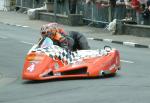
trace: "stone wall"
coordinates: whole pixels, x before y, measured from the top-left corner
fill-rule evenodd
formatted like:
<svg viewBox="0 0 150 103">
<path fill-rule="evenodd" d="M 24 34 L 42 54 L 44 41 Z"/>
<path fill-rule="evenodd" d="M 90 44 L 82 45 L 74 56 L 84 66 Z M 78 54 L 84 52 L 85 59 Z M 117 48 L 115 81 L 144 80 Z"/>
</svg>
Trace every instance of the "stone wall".
<svg viewBox="0 0 150 103">
<path fill-rule="evenodd" d="M 137 36 L 144 37 L 150 37 L 150 26 L 144 25 L 134 25 L 124 24 L 124 34 Z"/>
<path fill-rule="evenodd" d="M 131 24 L 127 24 L 121 21 L 118 21 L 117 24 L 116 34 L 119 35 L 132 35 L 142 37 L 150 37 L 150 26 L 144 25 Z"/>
<path fill-rule="evenodd" d="M 56 14 L 56 16 L 54 13 L 44 12 L 39 12 L 39 17 L 37 17 L 41 20 L 53 22 L 57 22 L 63 24 L 74 26 L 78 26 L 81 25 L 79 26 L 83 25 L 82 15 L 78 14 L 71 14 L 67 16 L 67 15 Z"/>
</svg>

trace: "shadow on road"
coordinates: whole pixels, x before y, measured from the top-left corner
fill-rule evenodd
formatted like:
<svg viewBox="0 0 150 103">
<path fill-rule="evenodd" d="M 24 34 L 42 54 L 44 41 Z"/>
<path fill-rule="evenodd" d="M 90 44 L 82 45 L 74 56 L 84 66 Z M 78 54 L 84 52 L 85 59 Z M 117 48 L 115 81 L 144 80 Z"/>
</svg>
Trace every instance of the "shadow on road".
<svg viewBox="0 0 150 103">
<path fill-rule="evenodd" d="M 97 77 L 93 77 L 85 78 L 81 77 L 75 78 L 67 78 L 59 79 L 45 80 L 35 80 L 23 81 L 23 84 L 37 84 L 42 83 L 53 82 L 64 81 L 77 80 L 91 80 L 102 79 L 106 79 L 117 78 L 121 76 L 118 74 L 111 74 L 113 75 L 108 75 Z"/>
</svg>

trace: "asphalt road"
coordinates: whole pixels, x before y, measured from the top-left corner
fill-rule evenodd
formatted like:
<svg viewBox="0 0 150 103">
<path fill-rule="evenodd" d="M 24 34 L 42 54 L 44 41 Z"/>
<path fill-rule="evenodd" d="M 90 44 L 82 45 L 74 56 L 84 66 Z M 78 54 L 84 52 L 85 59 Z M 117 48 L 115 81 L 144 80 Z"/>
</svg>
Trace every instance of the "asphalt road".
<svg viewBox="0 0 150 103">
<path fill-rule="evenodd" d="M 121 69 L 116 76 L 107 78 L 82 79 L 64 80 L 58 80 L 41 82 L 27 81 L 23 81 L 21 78 L 21 74 L 25 56 L 28 51 L 32 46 L 32 44 L 36 42 L 39 37 L 39 32 L 36 30 L 30 28 L 26 28 L 7 25 L 0 24 L 0 103 L 47 103 L 45 102 L 52 103 L 111 103 L 150 103 L 149 95 L 150 97 L 150 72 L 149 68 L 150 54 L 150 49 L 146 49 L 130 47 L 117 44 L 108 43 L 104 42 L 89 40 L 90 45 L 94 49 L 103 48 L 104 45 L 109 45 L 119 50 L 121 55 Z"/>
</svg>

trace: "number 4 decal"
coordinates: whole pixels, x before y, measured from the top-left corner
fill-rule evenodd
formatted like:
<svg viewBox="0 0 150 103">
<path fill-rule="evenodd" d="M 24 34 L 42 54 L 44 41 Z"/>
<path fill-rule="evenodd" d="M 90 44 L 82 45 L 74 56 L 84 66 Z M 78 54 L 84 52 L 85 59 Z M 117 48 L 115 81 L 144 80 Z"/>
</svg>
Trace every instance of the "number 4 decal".
<svg viewBox="0 0 150 103">
<path fill-rule="evenodd" d="M 33 63 L 26 69 L 30 72 L 33 72 L 35 68 L 35 64 Z"/>
</svg>

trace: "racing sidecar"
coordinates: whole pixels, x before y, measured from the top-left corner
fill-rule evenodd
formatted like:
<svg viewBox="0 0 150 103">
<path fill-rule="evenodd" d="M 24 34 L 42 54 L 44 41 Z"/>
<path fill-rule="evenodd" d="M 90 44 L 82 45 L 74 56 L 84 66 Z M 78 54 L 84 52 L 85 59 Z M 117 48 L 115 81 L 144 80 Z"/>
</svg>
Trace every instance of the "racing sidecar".
<svg viewBox="0 0 150 103">
<path fill-rule="evenodd" d="M 67 50 L 55 45 L 53 45 L 52 41 L 48 38 L 44 39 L 42 39 L 39 43 L 33 46 L 29 51 L 25 59 L 25 60 L 22 73 L 22 79 L 27 80 L 45 80 L 54 79 L 59 78 L 57 79 L 65 78 L 69 78 L 76 77 L 74 78 L 81 77 L 94 77 L 103 76 L 111 74 L 115 74 L 120 68 L 120 58 L 119 51 L 110 47 L 106 46 L 105 45 L 104 49 L 96 50 L 79 50 L 74 52 Z"/>
</svg>

